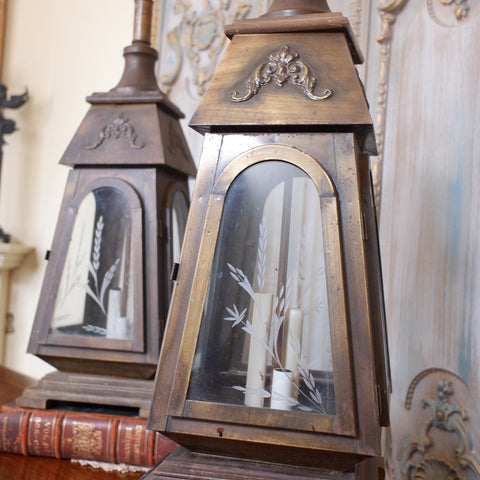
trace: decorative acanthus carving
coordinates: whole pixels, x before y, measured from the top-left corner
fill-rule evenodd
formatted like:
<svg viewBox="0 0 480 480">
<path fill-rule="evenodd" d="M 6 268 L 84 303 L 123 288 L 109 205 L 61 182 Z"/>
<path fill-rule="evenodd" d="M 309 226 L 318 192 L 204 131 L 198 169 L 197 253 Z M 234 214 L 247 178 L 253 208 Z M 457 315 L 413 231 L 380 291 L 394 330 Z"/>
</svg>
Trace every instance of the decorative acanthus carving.
<svg viewBox="0 0 480 480">
<path fill-rule="evenodd" d="M 315 101 L 327 99 L 334 93 L 329 89 L 324 90 L 320 95 L 315 95 L 314 92 L 317 82 L 316 78 L 312 73 L 310 68 L 305 62 L 301 60 L 299 54 L 285 44 L 277 53 L 273 53 L 269 55 L 267 62 L 259 66 L 252 77 L 246 83 L 247 92 L 243 95 L 235 91 L 230 95 L 233 102 L 242 102 L 247 100 L 254 96 L 265 85 L 272 83 L 282 88 L 288 82 L 301 88 L 306 96 Z"/>
<path fill-rule="evenodd" d="M 134 127 L 130 122 L 128 117 L 120 113 L 111 123 L 104 126 L 100 131 L 96 142 L 91 145 L 85 145 L 84 148 L 88 150 L 96 149 L 99 146 L 107 139 L 111 139 L 115 140 L 124 137 L 128 139 L 130 147 L 134 149 L 141 149 L 145 146 L 144 142 L 137 144 L 137 134 Z"/>
<path fill-rule="evenodd" d="M 436 399 L 426 398 L 422 400 L 422 407 L 427 413 L 424 419 L 419 419 L 419 424 L 416 434 L 405 439 L 400 446 L 398 457 L 401 465 L 401 478 L 405 480 L 415 479 L 434 480 L 466 480 L 480 477 L 480 458 L 474 450 L 472 437 L 467 423 L 468 419 L 467 412 L 454 403 L 449 401 L 454 392 L 451 380 L 439 380 L 437 387 L 437 395 Z M 445 448 L 446 442 L 452 442 L 452 451 L 440 454 L 441 450 Z M 453 436 L 447 441 L 441 432 L 445 432 Z M 429 373 L 441 373 L 439 369 L 429 371 Z M 407 397 L 407 402 L 411 401 L 411 397 Z M 444 439 L 437 442 L 437 438 Z M 414 383 L 415 387 L 420 380 Z M 405 407 L 409 408 L 408 402 Z"/>
</svg>

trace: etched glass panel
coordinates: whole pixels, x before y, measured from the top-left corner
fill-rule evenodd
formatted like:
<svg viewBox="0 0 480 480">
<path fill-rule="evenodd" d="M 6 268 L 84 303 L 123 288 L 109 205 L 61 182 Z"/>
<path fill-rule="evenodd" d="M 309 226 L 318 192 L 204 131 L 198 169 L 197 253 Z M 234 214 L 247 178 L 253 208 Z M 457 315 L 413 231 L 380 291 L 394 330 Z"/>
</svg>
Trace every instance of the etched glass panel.
<svg viewBox="0 0 480 480">
<path fill-rule="evenodd" d="M 134 305 L 133 286 L 133 266 L 131 261 L 132 219 L 128 201 L 124 193 L 113 187 L 102 187 L 88 194 L 80 204 L 76 217 L 59 286 L 51 324 L 51 332 L 125 340 L 132 339 L 133 333 L 132 329 Z"/>
<path fill-rule="evenodd" d="M 194 400 L 281 410 L 294 410 L 335 415 L 335 402 L 323 231 L 320 196 L 313 181 L 299 168 L 287 162 L 268 160 L 247 168 L 233 181 L 226 195 L 187 397 Z"/>
</svg>

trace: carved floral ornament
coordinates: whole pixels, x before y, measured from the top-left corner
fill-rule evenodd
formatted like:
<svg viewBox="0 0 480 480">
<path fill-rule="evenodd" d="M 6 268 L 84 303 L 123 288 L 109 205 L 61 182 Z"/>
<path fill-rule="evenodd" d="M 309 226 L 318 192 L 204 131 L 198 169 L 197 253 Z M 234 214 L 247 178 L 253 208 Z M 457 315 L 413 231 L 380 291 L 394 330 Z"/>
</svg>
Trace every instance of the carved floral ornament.
<svg viewBox="0 0 480 480">
<path fill-rule="evenodd" d="M 235 91 L 231 93 L 231 101 L 236 102 L 242 102 L 248 100 L 258 93 L 263 86 L 271 83 L 282 88 L 285 84 L 290 83 L 301 88 L 306 96 L 314 101 L 324 100 L 332 96 L 333 92 L 329 88 L 317 95 L 314 92 L 317 82 L 317 78 L 313 75 L 309 66 L 301 59 L 299 54 L 285 44 L 278 52 L 270 54 L 267 61 L 259 66 L 253 75 L 249 79 L 246 84 L 246 93 L 242 95 Z"/>
<path fill-rule="evenodd" d="M 449 400 L 455 391 L 450 380 L 439 380 L 437 387 L 437 399 L 424 398 L 422 404 L 427 413 L 426 417 L 419 424 L 417 431 L 414 435 L 405 438 L 400 447 L 398 455 L 401 465 L 401 480 L 467 480 L 480 477 L 480 458 L 474 450 L 472 437 L 468 424 L 468 414 L 462 408 Z M 441 454 L 439 448 L 442 441 L 440 432 L 445 432 L 451 435 L 454 442 L 454 448 L 450 455 Z M 406 409 L 410 408 L 407 401 Z"/>
</svg>

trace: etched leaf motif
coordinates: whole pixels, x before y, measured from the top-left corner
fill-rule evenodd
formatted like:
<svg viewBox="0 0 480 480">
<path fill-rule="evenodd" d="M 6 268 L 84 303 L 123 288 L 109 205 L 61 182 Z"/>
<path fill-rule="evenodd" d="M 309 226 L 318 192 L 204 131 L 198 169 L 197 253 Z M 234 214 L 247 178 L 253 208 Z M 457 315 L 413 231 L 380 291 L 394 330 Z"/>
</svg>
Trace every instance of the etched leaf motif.
<svg viewBox="0 0 480 480">
<path fill-rule="evenodd" d="M 230 388 L 232 388 L 235 390 L 243 392 L 245 394 L 250 395 L 256 395 L 261 397 L 262 398 L 269 398 L 271 397 L 270 392 L 264 389 L 252 388 L 247 388 L 240 386 L 234 386 Z"/>
<path fill-rule="evenodd" d="M 229 321 L 233 321 L 233 323 L 232 327 L 236 326 L 237 325 L 241 322 L 242 322 L 245 315 L 247 309 L 246 308 L 240 312 L 238 310 L 236 306 L 237 305 L 233 305 L 232 309 L 231 309 L 227 307 L 227 312 L 231 315 L 228 317 L 224 317 L 225 320 Z"/>
</svg>

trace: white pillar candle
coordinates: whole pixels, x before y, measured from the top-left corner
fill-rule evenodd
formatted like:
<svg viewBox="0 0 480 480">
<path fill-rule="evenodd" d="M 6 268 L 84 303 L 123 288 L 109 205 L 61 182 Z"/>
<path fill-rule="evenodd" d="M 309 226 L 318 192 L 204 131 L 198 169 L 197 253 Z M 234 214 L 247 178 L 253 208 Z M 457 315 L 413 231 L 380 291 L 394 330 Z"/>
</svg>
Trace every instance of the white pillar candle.
<svg viewBox="0 0 480 480">
<path fill-rule="evenodd" d="M 298 385 L 299 374 L 298 363 L 299 357 L 301 356 L 303 321 L 303 312 L 301 309 L 289 308 L 286 313 L 286 323 L 285 336 L 283 344 L 284 348 L 283 355 L 285 369 L 292 371 L 294 384 Z M 296 398 L 296 392 L 294 392 L 295 396 Z"/>
<path fill-rule="evenodd" d="M 291 410 L 292 402 L 292 398 L 293 372 L 288 370 L 274 369 L 272 379 L 272 393 L 271 397 L 270 408 L 281 410 Z"/>
<path fill-rule="evenodd" d="M 256 293 L 251 325 L 256 333 L 256 336 L 251 336 L 250 342 L 247 371 L 245 399 L 245 405 L 253 407 L 263 407 L 264 399 L 262 392 L 264 389 L 266 372 L 268 335 L 272 307 L 273 295 L 268 293 Z"/>
<path fill-rule="evenodd" d="M 114 338 L 127 340 L 128 338 L 129 340 L 129 325 L 128 318 L 125 316 L 119 316 L 116 323 L 115 333 L 115 337 Z"/>
<path fill-rule="evenodd" d="M 106 337 L 109 338 L 118 338 L 118 321 L 121 315 L 121 290 L 113 288 L 109 290 L 108 307 L 107 314 Z"/>
</svg>

